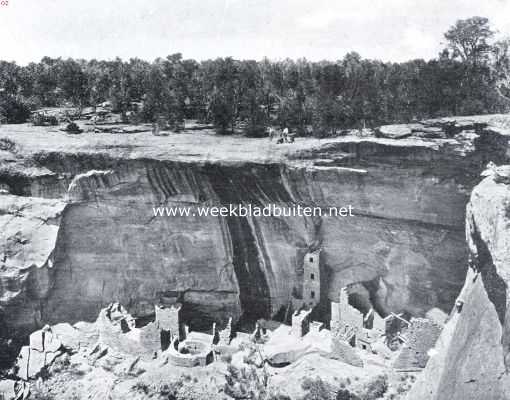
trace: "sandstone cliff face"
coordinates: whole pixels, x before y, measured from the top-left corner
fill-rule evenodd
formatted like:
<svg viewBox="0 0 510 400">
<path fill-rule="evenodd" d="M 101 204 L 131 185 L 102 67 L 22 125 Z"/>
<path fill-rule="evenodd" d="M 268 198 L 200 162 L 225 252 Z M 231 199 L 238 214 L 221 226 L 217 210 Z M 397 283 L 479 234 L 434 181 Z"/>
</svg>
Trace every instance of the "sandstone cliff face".
<svg viewBox="0 0 510 400">
<path fill-rule="evenodd" d="M 408 399 L 461 400 L 479 399 L 498 400 L 510 398 L 510 347 L 509 302 L 508 285 L 510 281 L 510 185 L 502 183 L 496 183 L 492 177 L 487 177 L 473 191 L 467 210 L 467 233 L 471 262 L 464 286 L 458 298 L 461 303 L 452 312 L 436 345 L 435 354 L 430 360 L 425 370 L 409 394 Z"/>
<path fill-rule="evenodd" d="M 52 288 L 55 270 L 54 265 L 54 251 L 58 240 L 59 226 L 62 213 L 65 207 L 65 201 L 22 197 L 7 195 L 0 195 L 0 221 L 2 260 L 0 270 L 0 320 L 1 328 L 5 329 L 6 322 L 12 326 L 23 324 L 36 324 L 41 323 L 41 310 L 34 304 L 45 299 Z"/>
<path fill-rule="evenodd" d="M 330 281 L 325 294 L 334 301 L 341 287 L 349 283 L 375 281 L 377 288 L 374 299 L 382 310 L 405 310 L 420 315 L 435 306 L 449 307 L 465 269 L 466 253 L 461 228 L 455 224 L 421 223 L 397 217 L 399 213 L 412 212 L 406 195 L 398 196 L 404 185 L 410 191 L 411 180 L 416 179 L 414 189 L 427 192 L 426 183 L 412 177 L 392 188 L 392 183 L 379 183 L 393 200 L 383 208 L 377 198 L 375 178 L 371 176 L 368 183 L 356 172 L 291 169 L 274 166 L 231 167 L 213 166 L 202 168 L 178 164 L 142 163 L 136 166 L 118 166 L 114 172 L 78 175 L 70 186 L 69 201 L 61 227 L 62 239 L 58 245 L 57 257 L 58 273 L 45 309 L 49 322 L 54 323 L 59 319 L 92 318 L 105 302 L 117 299 L 130 307 L 135 314 L 144 314 L 144 305 L 150 311 L 157 294 L 177 290 L 205 316 L 224 318 L 230 314 L 238 318 L 244 310 L 254 317 L 268 316 L 287 306 L 292 291 L 300 286 L 302 260 L 308 249 L 321 245 L 323 262 Z M 153 217 L 153 205 L 196 206 L 207 204 L 286 204 L 290 202 L 323 206 L 353 204 L 361 215 L 348 218 L 323 218 Z M 422 219 L 452 219 L 447 207 L 438 206 L 447 203 L 438 192 L 435 206 Z M 371 208 L 381 207 L 381 218 L 375 218 Z M 300 192 L 284 185 L 290 181 Z M 416 196 L 416 204 L 423 207 L 419 200 L 426 196 Z M 451 268 L 439 268 L 443 263 Z"/>
<path fill-rule="evenodd" d="M 12 301 L 6 285 L 0 286 L 1 305 L 9 327 L 31 330 L 45 323 L 93 320 L 101 308 L 114 300 L 124 304 L 133 315 L 146 315 L 160 296 L 181 295 L 188 315 L 194 314 L 197 324 L 210 325 L 208 319 L 225 320 L 228 316 L 253 318 L 275 314 L 287 307 L 291 293 L 301 291 L 302 265 L 305 253 L 320 246 L 325 278 L 324 299 L 336 300 L 340 287 L 353 282 L 365 282 L 371 301 L 382 311 L 407 311 L 419 316 L 435 306 L 448 311 L 463 283 L 467 262 L 467 251 L 464 241 L 464 208 L 477 175 L 490 158 L 497 162 L 507 158 L 507 136 L 487 128 L 478 132 L 462 132 L 452 139 L 430 140 L 404 139 L 400 140 L 347 137 L 328 140 L 298 139 L 295 145 L 279 147 L 256 139 L 222 138 L 213 135 L 185 134 L 164 138 L 139 134 L 69 137 L 49 132 L 1 133 L 20 143 L 21 151 L 0 166 L 0 180 L 8 184 L 13 194 L 62 204 L 60 223 L 54 226 L 56 235 L 50 246 L 54 260 L 51 275 L 42 261 L 27 274 L 36 287 L 48 287 L 37 296 L 25 296 L 23 304 Z M 353 205 L 356 217 L 275 217 L 271 218 L 207 217 L 153 217 L 152 206 L 174 206 L 225 205 L 230 204 L 298 204 L 324 207 Z M 328 168 L 316 165 L 321 158 L 335 161 Z M 6 197 L 0 197 L 0 208 L 5 208 Z"/>
</svg>

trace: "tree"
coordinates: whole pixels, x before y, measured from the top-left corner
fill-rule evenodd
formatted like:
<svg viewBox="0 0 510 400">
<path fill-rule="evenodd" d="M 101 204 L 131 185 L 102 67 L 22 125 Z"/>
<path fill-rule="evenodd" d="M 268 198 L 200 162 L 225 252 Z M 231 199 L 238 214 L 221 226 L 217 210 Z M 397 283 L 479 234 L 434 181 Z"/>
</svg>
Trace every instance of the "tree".
<svg viewBox="0 0 510 400">
<path fill-rule="evenodd" d="M 444 34 L 449 46 L 435 59 L 394 63 L 364 59 L 353 51 L 337 61 L 312 62 L 305 59 L 274 61 L 266 59 L 259 62 L 251 60 L 239 61 L 228 57 L 198 62 L 183 59 L 181 54 L 175 54 L 149 62 L 138 59 L 122 60 L 118 58 L 110 61 L 61 59 L 46 57 L 39 62 L 21 66 L 0 60 L 0 91 L 3 121 L 23 121 L 29 109 L 58 106 L 70 103 L 80 107 L 110 101 L 115 112 L 121 113 L 127 120 L 138 121 L 138 113 L 127 119 L 127 111 L 136 111 L 143 102 L 141 118 L 146 122 L 162 121 L 172 129 L 178 129 L 186 118 L 213 124 L 219 133 L 232 133 L 241 126 L 245 135 L 264 136 L 266 124 L 287 127 L 299 135 L 312 134 L 318 136 L 333 135 L 343 129 L 371 127 L 383 124 L 408 122 L 416 119 L 467 114 L 503 112 L 510 110 L 510 39 L 491 43 L 494 34 L 486 18 L 474 17 L 458 21 Z"/>
<path fill-rule="evenodd" d="M 116 58 L 110 65 L 109 75 L 111 80 L 111 86 L 108 94 L 108 98 L 111 102 L 114 110 L 121 113 L 123 121 L 125 118 L 126 113 L 130 108 L 130 103 L 131 99 L 129 95 L 130 79 L 127 66 L 120 58 Z"/>
<path fill-rule="evenodd" d="M 234 108 L 230 100 L 228 95 L 220 89 L 216 89 L 213 93 L 211 102 L 209 108 L 212 119 L 218 133 L 225 134 L 231 129 L 231 133 L 233 133 L 233 128 L 235 117 Z"/>
<path fill-rule="evenodd" d="M 20 68 L 14 63 L 10 62 L 0 61 L 0 89 L 4 93 L 12 95 L 16 95 L 19 87 L 19 72 Z"/>
<path fill-rule="evenodd" d="M 79 63 L 72 59 L 68 59 L 64 61 L 60 60 L 59 61 L 56 66 L 58 77 L 58 86 L 62 92 L 62 98 L 64 101 L 68 101 L 77 106 L 82 107 L 86 102 L 89 96 L 88 93 L 87 79 L 82 67 Z"/>
<path fill-rule="evenodd" d="M 212 65 L 212 83 L 213 81 L 212 94 L 210 97 L 209 110 L 213 122 L 219 133 L 227 133 L 230 127 L 230 132 L 233 133 L 236 120 L 238 116 L 240 102 L 239 79 L 239 65 L 231 58 L 216 60 Z"/>
<path fill-rule="evenodd" d="M 143 116 L 146 121 L 156 122 L 167 125 L 170 129 L 179 130 L 184 122 L 184 115 L 182 109 L 182 104 L 179 100 L 175 83 L 169 76 L 171 73 L 170 68 L 166 61 L 159 58 L 150 68 L 145 84 L 146 92 L 144 98 Z"/>
<path fill-rule="evenodd" d="M 30 108 L 21 97 L 7 94 L 0 93 L 0 122 L 13 123 L 25 123 L 30 116 Z"/>
<path fill-rule="evenodd" d="M 461 57 L 462 61 L 469 62 L 476 64 L 485 59 L 492 48 L 487 41 L 493 37 L 494 33 L 491 29 L 487 18 L 475 16 L 464 20 L 458 20 L 455 25 L 450 28 L 444 35 L 448 42 L 448 46 L 453 52 L 453 58 Z"/>
<path fill-rule="evenodd" d="M 498 93 L 505 101 L 510 102 L 510 38 L 496 42 L 493 47 L 493 73 L 495 81 L 495 86 Z"/>
</svg>

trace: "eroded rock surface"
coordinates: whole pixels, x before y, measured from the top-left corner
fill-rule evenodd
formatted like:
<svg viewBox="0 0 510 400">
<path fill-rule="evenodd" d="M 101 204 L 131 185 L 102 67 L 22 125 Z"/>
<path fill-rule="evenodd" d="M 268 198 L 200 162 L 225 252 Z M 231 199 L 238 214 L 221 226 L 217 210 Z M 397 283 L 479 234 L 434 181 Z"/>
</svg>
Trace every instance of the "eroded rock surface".
<svg viewBox="0 0 510 400">
<path fill-rule="evenodd" d="M 40 305 L 48 295 L 53 286 L 55 274 L 54 263 L 55 248 L 58 241 L 59 227 L 62 214 L 65 208 L 65 202 L 57 199 L 47 199 L 15 196 L 5 194 L 0 196 L 0 365 L 5 365 L 14 354 L 16 349 L 10 347 L 15 345 L 16 339 L 21 339 L 13 329 L 20 327 L 39 327 L 44 324 Z M 8 338 L 14 338 L 14 342 Z"/>
<path fill-rule="evenodd" d="M 130 135 L 86 134 L 71 137 L 40 128 L 22 127 L 12 132 L 4 125 L 1 134 L 19 144 L 16 151 L 1 158 L 0 178 L 14 195 L 0 195 L 0 208 L 7 208 L 13 198 L 29 203 L 58 205 L 59 223 L 26 226 L 39 241 L 50 233 L 37 231 L 51 228 L 51 240 L 43 240 L 45 250 L 17 235 L 17 219 L 1 215 L 14 242 L 5 248 L 33 245 L 38 258 L 31 268 L 19 267 L 21 258 L 4 252 L 4 265 L 18 265 L 0 274 L 0 296 L 7 326 L 30 331 L 47 323 L 93 321 L 101 308 L 113 301 L 122 302 L 133 315 L 140 316 L 153 312 L 152 305 L 165 296 L 176 296 L 184 304 L 183 313 L 196 318 L 191 327 L 210 326 L 211 319 L 225 321 L 230 316 L 267 317 L 287 308 L 291 294 L 302 290 L 303 256 L 309 251 L 320 247 L 325 280 L 324 300 L 336 299 L 340 287 L 362 281 L 370 298 L 380 311 L 407 311 L 420 316 L 435 307 L 449 311 L 464 280 L 467 262 L 467 249 L 464 243 L 464 206 L 479 174 L 490 158 L 499 164 L 508 158 L 508 132 L 500 117 L 481 118 L 482 122 L 465 122 L 463 126 L 447 121 L 426 125 L 443 131 L 448 139 L 342 137 L 322 140 L 297 138 L 295 144 L 278 146 L 268 141 L 191 132 L 159 138 L 143 132 Z M 265 206 L 297 204 L 328 208 L 353 205 L 355 217 L 154 217 L 153 206 L 185 206 L 195 210 L 198 206 L 238 204 Z M 52 268 L 44 263 L 52 258 Z M 319 167 L 320 160 L 331 160 Z"/>
<path fill-rule="evenodd" d="M 424 372 L 409 394 L 408 399 L 433 400 L 475 400 L 479 399 L 498 400 L 510 398 L 510 319 L 508 286 L 510 282 L 510 185 L 500 182 L 492 175 L 483 180 L 473 191 L 467 210 L 467 235 L 471 259 L 471 264 L 463 289 L 436 345 L 434 356 L 430 359 Z"/>
</svg>

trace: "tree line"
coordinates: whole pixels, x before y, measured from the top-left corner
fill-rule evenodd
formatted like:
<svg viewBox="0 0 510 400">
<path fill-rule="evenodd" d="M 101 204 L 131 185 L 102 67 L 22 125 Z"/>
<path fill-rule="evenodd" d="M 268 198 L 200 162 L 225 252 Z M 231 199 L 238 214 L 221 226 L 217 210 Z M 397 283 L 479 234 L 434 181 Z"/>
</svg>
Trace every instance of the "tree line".
<svg viewBox="0 0 510 400">
<path fill-rule="evenodd" d="M 337 134 L 345 129 L 367 127 L 391 123 L 401 123 L 431 117 L 507 112 L 510 107 L 510 40 L 494 42 L 494 34 L 486 18 L 474 17 L 466 20 L 460 20 L 444 34 L 447 44 L 437 58 L 427 61 L 420 59 L 397 63 L 365 59 L 353 51 L 337 61 L 312 62 L 305 59 L 274 61 L 266 59 L 259 61 L 222 58 L 198 62 L 175 54 L 149 62 L 136 58 L 125 61 L 118 58 L 110 61 L 62 59 L 45 57 L 39 62 L 21 66 L 12 62 L 0 61 L 0 121 L 11 123 L 26 122 L 32 109 L 70 105 L 81 108 L 109 101 L 114 111 L 124 115 L 136 113 L 139 122 L 165 121 L 170 127 L 178 129 L 186 118 L 213 124 L 219 133 L 227 134 L 241 130 L 248 136 L 263 136 L 268 125 L 286 127 L 300 135 L 328 136 Z"/>
</svg>

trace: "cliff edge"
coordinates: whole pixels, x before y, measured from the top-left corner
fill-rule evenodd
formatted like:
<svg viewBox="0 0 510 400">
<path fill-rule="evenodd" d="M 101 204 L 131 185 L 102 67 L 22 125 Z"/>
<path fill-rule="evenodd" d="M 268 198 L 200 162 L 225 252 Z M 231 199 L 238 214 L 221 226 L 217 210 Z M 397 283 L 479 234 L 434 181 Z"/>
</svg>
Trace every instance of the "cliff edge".
<svg viewBox="0 0 510 400">
<path fill-rule="evenodd" d="M 407 399 L 434 400 L 476 400 L 480 399 L 497 400 L 510 398 L 510 321 L 508 285 L 510 281 L 510 185 L 492 174 L 486 178 L 474 188 L 467 207 L 466 220 L 466 228 L 470 257 L 470 265 L 464 286 L 447 323 L 436 345 L 435 351 L 422 375 L 409 393 Z"/>
</svg>

